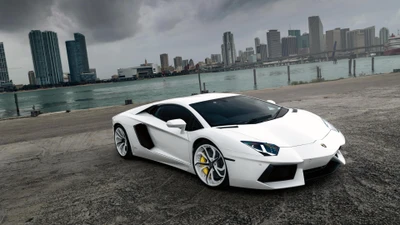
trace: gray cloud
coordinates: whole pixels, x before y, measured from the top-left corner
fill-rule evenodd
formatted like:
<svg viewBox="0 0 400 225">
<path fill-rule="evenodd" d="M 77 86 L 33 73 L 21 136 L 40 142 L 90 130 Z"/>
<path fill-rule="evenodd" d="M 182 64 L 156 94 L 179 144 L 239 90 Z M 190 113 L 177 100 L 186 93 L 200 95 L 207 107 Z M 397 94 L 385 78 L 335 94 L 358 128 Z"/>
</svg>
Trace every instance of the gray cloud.
<svg viewBox="0 0 400 225">
<path fill-rule="evenodd" d="M 52 15 L 51 8 L 55 0 L 43 0 L 39 1 L 25 0 L 0 0 L 0 31 L 9 32 L 17 32 L 21 30 L 28 29 L 34 29 L 36 25 L 41 25 Z"/>
<path fill-rule="evenodd" d="M 140 29 L 140 27 L 138 23 L 140 16 L 139 12 L 142 5 L 143 0 L 137 0 L 133 1 L 129 0 L 120 0 L 116 1 L 112 0 L 65 0 L 58 3 L 57 8 L 73 25 L 69 27 L 71 32 L 76 32 L 76 29 L 86 34 L 95 41 L 102 42 L 111 42 L 120 40 L 134 36 Z"/>
<path fill-rule="evenodd" d="M 200 20 L 208 22 L 221 20 L 233 13 L 238 11 L 245 12 L 250 9 L 256 8 L 270 3 L 278 1 L 279 0 L 203 0 L 200 4 L 199 9 L 197 12 L 197 16 Z"/>
</svg>

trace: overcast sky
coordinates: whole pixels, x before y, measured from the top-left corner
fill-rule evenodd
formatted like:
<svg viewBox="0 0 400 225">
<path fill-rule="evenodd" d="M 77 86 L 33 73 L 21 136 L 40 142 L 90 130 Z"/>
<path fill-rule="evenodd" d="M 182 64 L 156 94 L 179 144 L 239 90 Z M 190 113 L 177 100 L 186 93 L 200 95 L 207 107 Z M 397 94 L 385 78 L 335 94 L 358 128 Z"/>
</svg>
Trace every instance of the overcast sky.
<svg viewBox="0 0 400 225">
<path fill-rule="evenodd" d="M 266 31 L 270 29 L 279 29 L 282 36 L 287 36 L 288 28 L 299 29 L 303 32 L 308 32 L 308 16 L 319 15 L 326 31 L 337 27 L 356 29 L 376 25 L 376 35 L 379 36 L 379 29 L 384 26 L 389 28 L 390 33 L 396 33 L 400 26 L 400 4 L 398 0 L 241 0 L 0 0 L 0 41 L 4 43 L 10 78 L 17 84 L 28 84 L 27 72 L 33 69 L 28 33 L 33 29 L 56 31 L 58 35 L 63 69 L 64 73 L 69 71 L 65 45 L 65 41 L 73 39 L 73 32 L 80 32 L 86 36 L 90 67 L 96 68 L 99 78 L 108 78 L 117 73 L 117 68 L 136 66 L 146 60 L 160 64 L 160 53 L 168 53 L 171 66 L 175 56 L 181 56 L 185 59 L 192 58 L 195 62 L 202 61 L 211 54 L 221 52 L 222 34 L 226 31 L 233 32 L 237 51 L 254 46 L 254 38 L 259 37 L 262 43 L 266 43 Z"/>
</svg>

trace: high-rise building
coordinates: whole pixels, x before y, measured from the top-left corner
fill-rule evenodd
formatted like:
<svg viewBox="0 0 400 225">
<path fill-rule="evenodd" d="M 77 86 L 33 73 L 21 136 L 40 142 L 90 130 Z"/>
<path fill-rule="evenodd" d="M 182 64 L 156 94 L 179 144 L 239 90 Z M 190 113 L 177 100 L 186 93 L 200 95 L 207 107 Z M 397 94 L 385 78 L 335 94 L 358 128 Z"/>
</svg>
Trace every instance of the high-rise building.
<svg viewBox="0 0 400 225">
<path fill-rule="evenodd" d="M 205 64 L 209 65 L 213 63 L 212 62 L 211 58 L 207 57 L 206 59 L 205 57 Z"/>
<path fill-rule="evenodd" d="M 365 28 L 364 31 L 364 42 L 366 50 L 367 51 L 369 51 L 374 50 L 369 48 L 370 46 L 374 46 L 375 38 L 375 26 L 370 26 L 372 27 Z"/>
<path fill-rule="evenodd" d="M 174 66 L 176 70 L 182 70 L 182 57 L 178 56 L 177 55 L 174 59 Z"/>
<path fill-rule="evenodd" d="M 86 43 L 85 36 L 79 33 L 75 33 L 74 36 L 75 40 L 72 40 L 66 41 L 66 47 L 69 67 L 70 73 L 70 78 L 71 82 L 79 82 L 83 81 L 82 78 L 82 74 L 86 74 L 90 73 L 89 62 L 87 52 L 87 48 Z M 86 79 L 89 76 L 85 76 Z"/>
<path fill-rule="evenodd" d="M 274 58 L 281 57 L 282 55 L 281 43 L 280 32 L 277 30 L 269 30 L 267 33 L 267 42 L 268 48 L 269 58 Z"/>
<path fill-rule="evenodd" d="M 221 63 L 222 61 L 221 54 L 211 54 L 211 59 L 213 63 Z"/>
<path fill-rule="evenodd" d="M 163 71 L 168 70 L 169 67 L 168 54 L 164 53 L 160 55 L 161 69 Z"/>
<path fill-rule="evenodd" d="M 187 59 L 186 59 L 182 61 L 182 67 L 186 69 L 187 68 L 185 67 L 189 65 L 189 60 Z"/>
<path fill-rule="evenodd" d="M 189 65 L 190 67 L 194 67 L 195 65 L 194 66 L 194 62 L 191 58 L 189 61 Z"/>
<path fill-rule="evenodd" d="M 29 37 L 34 69 L 36 76 L 36 81 L 37 85 L 45 85 L 63 83 L 63 76 L 62 67 L 59 48 L 58 38 L 56 33 L 51 31 L 46 31 L 42 32 L 38 30 L 33 30 L 29 33 Z"/>
<path fill-rule="evenodd" d="M 283 37 L 282 40 L 282 56 L 288 56 L 297 54 L 297 49 L 298 51 L 297 44 L 297 38 L 294 36 L 290 36 L 288 37 Z"/>
<path fill-rule="evenodd" d="M 54 84 L 63 83 L 63 73 L 61 60 L 59 46 L 57 33 L 50 31 L 46 31 L 42 32 L 44 44 L 44 48 L 46 53 L 46 58 L 48 70 L 50 78 L 50 84 Z"/>
<path fill-rule="evenodd" d="M 300 48 L 301 46 L 301 34 L 300 30 L 288 30 L 288 36 L 295 36 L 296 38 L 297 44 L 297 48 Z"/>
<path fill-rule="evenodd" d="M 319 17 L 320 16 L 312 16 L 308 18 L 309 34 L 310 53 L 312 54 L 319 53 L 324 51 L 325 44 L 324 39 L 323 29 L 323 25 Z"/>
<path fill-rule="evenodd" d="M 223 35 L 223 44 L 222 48 L 224 65 L 227 66 L 234 64 L 236 60 L 236 51 L 235 47 L 234 38 L 233 34 L 230 32 L 225 32 Z"/>
<path fill-rule="evenodd" d="M 225 58 L 225 48 L 223 43 L 221 46 L 221 50 L 222 62 L 225 63 L 225 60 L 224 62 Z"/>
<path fill-rule="evenodd" d="M 255 55 L 254 48 L 252 47 L 247 47 L 245 51 L 246 52 L 244 52 L 238 57 L 241 62 L 245 62 L 248 61 L 249 56 L 254 55 Z"/>
<path fill-rule="evenodd" d="M 268 54 L 267 45 L 265 44 L 260 44 L 259 47 L 260 49 L 261 61 L 264 62 L 268 60 Z"/>
<path fill-rule="evenodd" d="M 326 51 L 333 51 L 336 43 L 336 49 L 339 50 L 341 49 L 341 29 L 339 28 L 335 28 L 337 29 L 331 30 L 326 31 Z"/>
<path fill-rule="evenodd" d="M 253 47 L 247 47 L 246 49 L 246 53 L 249 55 L 254 55 L 255 54 L 254 49 Z"/>
<path fill-rule="evenodd" d="M 348 31 L 346 34 L 347 49 L 360 48 L 365 47 L 365 33 L 364 35 L 365 30 L 361 29 L 357 29 L 357 30 Z M 365 52 L 365 49 L 357 49 L 353 51 L 357 54 Z"/>
<path fill-rule="evenodd" d="M 7 64 L 6 57 L 5 53 L 4 46 L 3 42 L 0 42 L 0 82 L 9 82 L 9 77 Z"/>
<path fill-rule="evenodd" d="M 375 37 L 374 44 L 375 45 L 380 45 L 380 38 L 379 37 Z M 377 47 L 373 48 L 373 50 L 374 52 L 381 51 L 381 48 L 380 47 Z"/>
<path fill-rule="evenodd" d="M 351 30 L 349 28 L 345 28 L 340 30 L 341 40 L 341 46 L 340 46 L 342 50 L 347 49 L 346 33 Z"/>
<path fill-rule="evenodd" d="M 257 36 L 255 39 L 255 50 L 257 58 L 257 60 L 261 60 L 260 47 L 259 48 L 260 44 L 260 40 Z"/>
<path fill-rule="evenodd" d="M 77 83 L 81 82 L 81 76 L 83 72 L 83 67 L 82 62 L 80 58 L 80 54 L 79 49 L 76 42 L 72 40 L 68 41 L 66 41 L 66 48 L 68 61 L 70 74 L 70 78 L 71 82 Z"/>
<path fill-rule="evenodd" d="M 80 57 L 82 61 L 83 71 L 86 72 L 90 72 L 89 62 L 88 58 L 86 41 L 85 36 L 79 33 L 74 33 L 74 38 L 77 44 L 77 46 L 79 49 L 80 55 L 81 55 Z"/>
<path fill-rule="evenodd" d="M 388 28 L 384 27 L 380 29 L 379 34 L 379 45 L 385 45 L 388 41 L 389 36 L 389 32 Z M 380 50 L 382 51 L 385 49 L 382 47 L 380 47 Z"/>
<path fill-rule="evenodd" d="M 309 46 L 309 34 L 307 33 L 303 33 L 301 37 L 301 47 L 299 48 L 309 48 L 310 44 Z"/>
<path fill-rule="evenodd" d="M 36 85 L 36 80 L 34 71 L 30 71 L 28 72 L 29 84 L 32 85 Z"/>
<path fill-rule="evenodd" d="M 309 34 L 307 33 L 303 33 L 300 38 L 301 40 L 301 44 L 299 50 L 298 48 L 298 53 L 299 55 L 308 54 L 309 52 Z"/>
</svg>

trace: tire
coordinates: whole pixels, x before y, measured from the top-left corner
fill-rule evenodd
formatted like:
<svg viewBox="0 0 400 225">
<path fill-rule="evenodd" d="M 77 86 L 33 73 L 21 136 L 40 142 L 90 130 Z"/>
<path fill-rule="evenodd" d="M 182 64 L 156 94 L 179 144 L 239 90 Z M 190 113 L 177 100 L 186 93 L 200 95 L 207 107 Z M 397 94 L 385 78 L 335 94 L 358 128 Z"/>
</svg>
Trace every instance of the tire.
<svg viewBox="0 0 400 225">
<path fill-rule="evenodd" d="M 114 129 L 114 138 L 115 146 L 117 151 L 120 156 L 121 157 L 125 159 L 129 159 L 133 157 L 131 148 L 129 140 L 126 132 L 124 128 L 120 125 L 116 125 Z"/>
<path fill-rule="evenodd" d="M 228 171 L 225 160 L 220 150 L 211 142 L 206 140 L 202 141 L 195 146 L 193 150 L 194 151 L 193 158 L 193 166 L 196 174 L 199 179 L 207 186 L 211 188 L 225 188 L 229 187 L 229 178 Z"/>
</svg>

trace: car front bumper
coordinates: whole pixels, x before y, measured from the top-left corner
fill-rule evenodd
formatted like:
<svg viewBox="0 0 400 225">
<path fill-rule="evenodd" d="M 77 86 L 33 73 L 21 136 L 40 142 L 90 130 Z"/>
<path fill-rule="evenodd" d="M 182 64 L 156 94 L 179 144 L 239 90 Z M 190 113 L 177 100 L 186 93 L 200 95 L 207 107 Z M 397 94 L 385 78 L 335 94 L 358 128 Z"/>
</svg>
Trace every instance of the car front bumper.
<svg viewBox="0 0 400 225">
<path fill-rule="evenodd" d="M 305 181 L 333 173 L 338 168 L 346 163 L 340 149 L 345 144 L 345 140 L 342 134 L 338 132 L 331 131 L 326 137 L 313 143 L 289 148 L 281 148 L 280 153 L 283 157 L 270 158 L 265 156 L 265 161 L 255 161 L 251 159 L 247 159 L 242 157 L 235 157 L 235 161 L 226 161 L 229 173 L 230 186 L 257 189 L 280 189 L 305 185 Z"/>
</svg>

